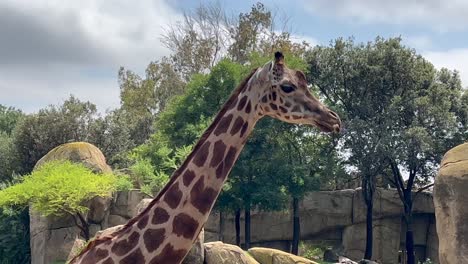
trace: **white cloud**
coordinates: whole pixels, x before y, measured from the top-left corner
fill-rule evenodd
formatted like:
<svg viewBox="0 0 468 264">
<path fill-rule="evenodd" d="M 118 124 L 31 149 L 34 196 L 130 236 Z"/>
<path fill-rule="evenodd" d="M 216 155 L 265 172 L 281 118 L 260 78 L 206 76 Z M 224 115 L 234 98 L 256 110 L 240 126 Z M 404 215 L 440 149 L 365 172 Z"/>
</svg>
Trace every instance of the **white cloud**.
<svg viewBox="0 0 468 264">
<path fill-rule="evenodd" d="M 303 0 L 302 2 L 306 10 L 316 15 L 327 15 L 344 19 L 354 22 L 365 23 L 409 24 L 419 24 L 440 31 L 449 31 L 464 30 L 468 29 L 468 1 L 464 0 L 448 0 L 444 1 L 438 0 L 396 0 L 392 1 L 376 0 L 355 0 L 351 1 L 345 0 L 317 0 L 309 1 Z"/>
<path fill-rule="evenodd" d="M 446 51 L 437 51 L 427 52 L 423 53 L 423 56 L 433 63 L 436 67 L 440 68 L 444 67 L 453 70 L 459 71 L 463 86 L 468 88 L 468 48 L 463 49 L 453 49 Z"/>
<path fill-rule="evenodd" d="M 2 38 L 0 44 L 0 104 L 15 105 L 28 111 L 34 111 L 48 104 L 58 103 L 72 93 L 82 99 L 87 99 L 97 104 L 101 111 L 118 105 L 118 97 L 117 70 L 121 66 L 143 73 L 146 66 L 150 61 L 159 59 L 163 56 L 169 54 L 169 50 L 162 45 L 160 38 L 165 26 L 181 19 L 181 14 L 170 6 L 167 0 L 143 0 L 139 1 L 111 0 L 85 0 L 75 1 L 53 0 L 2 0 L 0 4 L 0 34 Z"/>
<path fill-rule="evenodd" d="M 304 35 L 300 35 L 292 34 L 291 36 L 291 40 L 294 42 L 298 43 L 302 43 L 304 41 L 308 43 L 311 47 L 313 47 L 320 44 L 318 40 L 312 37 Z"/>
</svg>

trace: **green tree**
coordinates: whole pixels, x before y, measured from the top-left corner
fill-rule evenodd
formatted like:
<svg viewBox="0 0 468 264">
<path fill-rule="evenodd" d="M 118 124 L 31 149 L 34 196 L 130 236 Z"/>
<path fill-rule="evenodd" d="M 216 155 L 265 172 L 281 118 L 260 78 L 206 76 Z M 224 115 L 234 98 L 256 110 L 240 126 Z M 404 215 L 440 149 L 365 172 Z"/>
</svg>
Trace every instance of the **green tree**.
<svg viewBox="0 0 468 264">
<path fill-rule="evenodd" d="M 21 110 L 16 109 L 12 107 L 7 107 L 0 104 L 0 131 L 4 132 L 8 135 L 11 135 L 18 122 L 24 115 Z"/>
<path fill-rule="evenodd" d="M 40 158 L 53 148 L 61 144 L 73 141 L 91 141 L 91 136 L 90 129 L 96 117 L 96 109 L 95 105 L 89 102 L 83 102 L 72 96 L 59 106 L 50 106 L 41 110 L 37 113 L 25 116 L 17 125 L 13 133 L 14 141 L 14 145 L 18 153 L 21 164 L 20 166 L 21 170 L 19 173 L 29 173 Z"/>
<path fill-rule="evenodd" d="M 112 191 L 115 189 L 116 177 L 112 175 L 108 174 L 99 175 L 94 173 L 89 169 L 80 164 L 75 164 L 68 161 L 59 161 L 46 163 L 29 175 L 25 176 L 23 181 L 0 191 L 0 207 L 4 208 L 21 206 L 25 207 L 29 205 L 35 210 L 46 216 L 52 215 L 57 216 L 69 215 L 73 217 L 78 228 L 82 231 L 82 235 L 86 240 L 90 240 L 89 225 L 86 219 L 85 213 L 89 210 L 85 205 L 86 202 L 97 196 L 105 197 L 110 196 Z"/>
<path fill-rule="evenodd" d="M 11 180 L 14 173 L 20 171 L 19 166 L 18 154 L 14 145 L 14 141 L 12 133 L 20 119 L 23 118 L 24 114 L 21 111 L 11 107 L 6 107 L 0 104 L 0 183 L 2 182 Z"/>
<path fill-rule="evenodd" d="M 427 183 L 434 174 L 442 153 L 461 140 L 466 130 L 466 109 L 462 99 L 458 76 L 445 70 L 438 73 L 431 64 L 413 50 L 403 46 L 399 38 L 387 39 L 378 38 L 373 42 L 362 44 L 356 44 L 351 40 L 338 39 L 328 47 L 317 47 L 310 52 L 309 61 L 310 68 L 309 78 L 320 87 L 322 94 L 340 110 L 348 132 L 342 137 L 342 152 L 348 154 L 348 162 L 361 174 L 364 197 L 367 207 L 367 237 L 365 258 L 370 259 L 372 255 L 372 207 L 377 175 L 389 175 L 398 189 L 405 208 L 405 220 L 408 229 L 407 238 L 408 263 L 414 263 L 414 251 L 412 243 L 411 212 L 412 199 L 410 193 L 414 190 L 416 179 L 419 184 Z M 408 172 L 409 176 L 406 186 L 402 177 L 403 171 Z"/>
</svg>

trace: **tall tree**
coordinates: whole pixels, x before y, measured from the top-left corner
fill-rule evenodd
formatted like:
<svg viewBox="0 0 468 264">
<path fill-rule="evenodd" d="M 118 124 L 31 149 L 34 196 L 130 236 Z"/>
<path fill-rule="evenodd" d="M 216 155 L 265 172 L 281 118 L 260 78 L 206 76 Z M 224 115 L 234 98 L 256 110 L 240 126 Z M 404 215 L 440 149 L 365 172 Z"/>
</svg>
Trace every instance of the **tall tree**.
<svg viewBox="0 0 468 264">
<path fill-rule="evenodd" d="M 162 111 L 173 96 L 180 94 L 184 91 L 185 85 L 179 74 L 175 72 L 173 65 L 168 62 L 164 57 L 162 61 L 152 62 L 147 66 L 145 79 L 139 76 L 139 75 L 122 67 L 119 71 L 119 79 L 121 106 L 119 118 L 124 118 L 130 133 L 131 140 L 138 145 L 146 141 L 153 132 L 153 123 L 158 113 Z"/>
<path fill-rule="evenodd" d="M 310 53 L 310 79 L 320 87 L 322 93 L 342 111 L 348 132 L 342 138 L 343 152 L 349 154 L 348 162 L 356 168 L 361 175 L 365 202 L 368 208 L 367 223 L 367 236 L 365 258 L 370 258 L 372 254 L 372 216 L 373 196 L 375 188 L 375 176 L 380 175 L 391 175 L 394 186 L 398 188 L 405 210 L 405 221 L 408 230 L 406 241 L 408 256 L 408 263 L 415 263 L 412 241 L 411 219 L 412 195 L 415 184 L 420 186 L 428 182 L 435 173 L 435 169 L 444 151 L 463 139 L 463 132 L 466 140 L 466 107 L 461 94 L 460 82 L 457 75 L 445 70 L 437 72 L 432 65 L 413 50 L 402 45 L 399 38 L 386 39 L 378 38 L 373 42 L 362 44 L 356 44 L 351 40 L 337 40 L 328 47 L 317 47 Z M 402 176 L 403 172 L 408 172 L 409 176 L 406 187 Z"/>
</svg>

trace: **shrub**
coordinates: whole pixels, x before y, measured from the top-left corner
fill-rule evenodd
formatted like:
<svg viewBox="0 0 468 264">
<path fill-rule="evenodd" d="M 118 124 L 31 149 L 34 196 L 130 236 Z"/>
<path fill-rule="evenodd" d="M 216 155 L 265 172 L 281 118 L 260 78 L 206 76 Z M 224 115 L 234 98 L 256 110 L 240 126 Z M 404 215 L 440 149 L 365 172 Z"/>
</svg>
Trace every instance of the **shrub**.
<svg viewBox="0 0 468 264">
<path fill-rule="evenodd" d="M 87 240 L 89 239 L 89 225 L 83 215 L 89 209 L 85 206 L 85 202 L 97 196 L 105 197 L 110 195 L 115 189 L 117 178 L 111 174 L 95 174 L 91 170 L 80 164 L 72 163 L 68 161 L 54 161 L 42 165 L 39 169 L 24 177 L 23 181 L 0 191 L 0 207 L 8 208 L 14 206 L 21 207 L 25 207 L 29 204 L 35 210 L 46 216 L 52 215 L 57 216 L 70 215 L 74 217 L 79 228 L 81 229 L 83 237 Z"/>
</svg>

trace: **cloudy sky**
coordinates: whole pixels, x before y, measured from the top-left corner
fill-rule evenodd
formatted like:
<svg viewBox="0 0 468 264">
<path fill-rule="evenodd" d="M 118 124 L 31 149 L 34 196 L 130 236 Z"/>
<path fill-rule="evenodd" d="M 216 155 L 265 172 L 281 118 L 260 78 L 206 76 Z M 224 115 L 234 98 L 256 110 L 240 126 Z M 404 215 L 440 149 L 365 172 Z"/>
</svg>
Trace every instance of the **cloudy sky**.
<svg viewBox="0 0 468 264">
<path fill-rule="evenodd" d="M 170 53 L 162 44 L 159 38 L 165 26 L 180 20 L 183 13 L 199 5 L 201 1 L 177 0 L 79 0 L 0 0 L 0 104 L 17 107 L 29 113 L 51 104 L 59 104 L 71 94 L 96 104 L 100 111 L 117 107 L 119 103 L 119 89 L 117 81 L 117 71 L 120 66 L 142 73 L 148 63 Z M 468 85 L 468 9 L 468 0 L 395 0 L 391 1 L 377 0 L 264 0 L 264 5 L 289 18 L 294 35 L 299 39 L 305 39 L 315 44 L 328 44 L 333 38 L 354 36 L 357 41 L 371 41 L 378 35 L 385 37 L 401 36 L 406 44 L 414 48 L 438 67 L 446 67 L 460 71 L 464 87 Z M 220 1 L 230 13 L 248 12 L 254 1 L 227 1 Z"/>
</svg>

